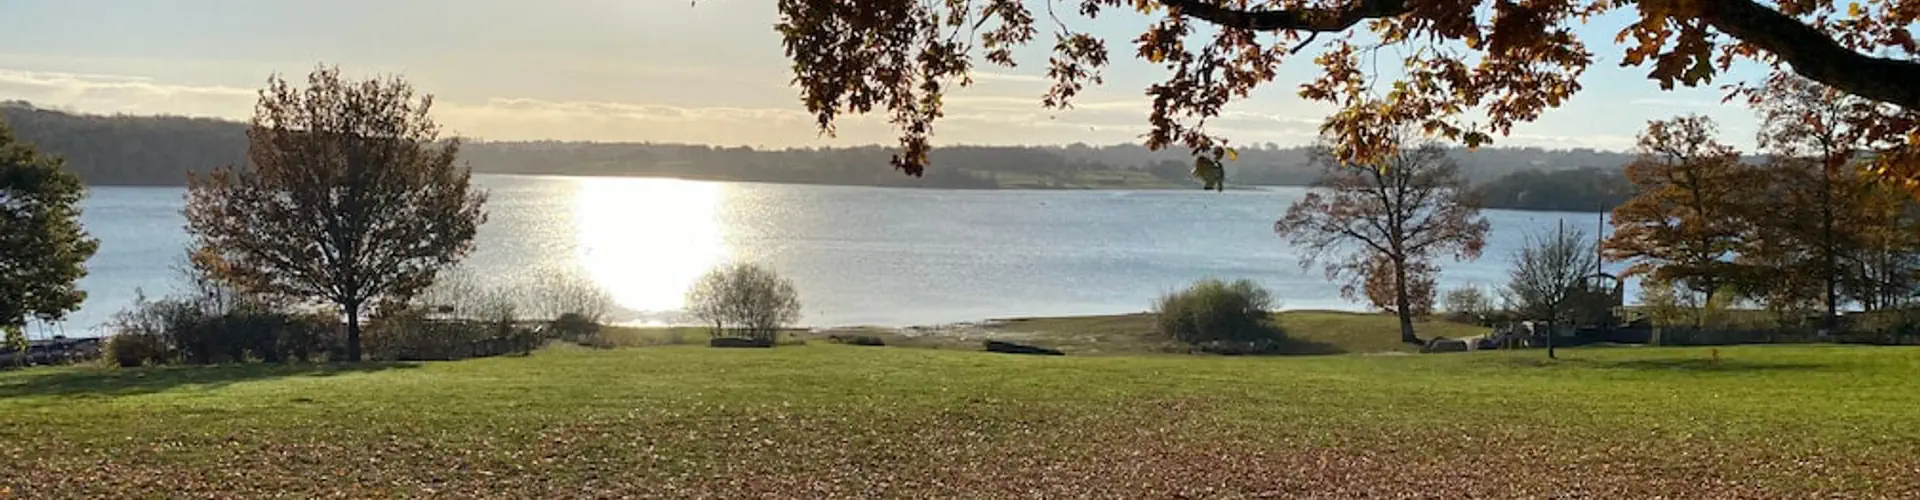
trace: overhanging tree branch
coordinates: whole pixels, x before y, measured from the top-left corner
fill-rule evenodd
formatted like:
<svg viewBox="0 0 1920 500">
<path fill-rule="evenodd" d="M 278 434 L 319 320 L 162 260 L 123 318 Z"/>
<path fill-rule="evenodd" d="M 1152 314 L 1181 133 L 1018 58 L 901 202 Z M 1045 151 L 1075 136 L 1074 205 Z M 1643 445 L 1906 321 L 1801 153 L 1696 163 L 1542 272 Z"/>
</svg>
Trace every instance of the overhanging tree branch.
<svg viewBox="0 0 1920 500">
<path fill-rule="evenodd" d="M 1244 10 L 1225 7 L 1212 0 L 1159 0 L 1161 4 L 1173 9 L 1182 14 L 1191 16 L 1225 27 L 1259 31 L 1290 30 L 1317 32 L 1343 31 L 1367 19 L 1396 16 L 1410 12 L 1413 6 L 1404 0 L 1360 0 L 1343 8 L 1335 9 L 1263 10 Z"/>
<path fill-rule="evenodd" d="M 1846 47 L 1822 31 L 1778 10 L 1752 0 L 1700 0 L 1700 18 L 1714 28 L 1774 55 L 1791 66 L 1797 74 L 1848 93 L 1914 110 L 1920 109 L 1920 62 L 1867 55 Z M 1187 15 L 1225 27 L 1259 31 L 1293 30 L 1315 32 L 1344 31 L 1367 19 L 1391 17 L 1410 13 L 1414 7 L 1405 0 L 1358 0 L 1342 8 L 1328 8 L 1273 10 L 1246 10 L 1227 7 L 1211 0 L 1158 0 L 1161 4 Z"/>
<path fill-rule="evenodd" d="M 1777 10 L 1751 0 L 1702 0 L 1702 19 L 1713 27 L 1774 55 L 1791 66 L 1800 75 L 1848 93 L 1914 110 L 1920 110 L 1920 62 L 1870 56 L 1845 47 L 1823 32 Z"/>
</svg>

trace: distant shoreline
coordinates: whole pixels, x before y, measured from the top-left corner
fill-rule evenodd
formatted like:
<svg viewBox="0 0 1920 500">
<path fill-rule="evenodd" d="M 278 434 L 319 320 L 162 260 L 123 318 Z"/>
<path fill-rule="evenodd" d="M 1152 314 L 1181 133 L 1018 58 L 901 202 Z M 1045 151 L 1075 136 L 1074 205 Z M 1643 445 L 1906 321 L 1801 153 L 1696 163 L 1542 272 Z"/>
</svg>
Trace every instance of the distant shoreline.
<svg viewBox="0 0 1920 500">
<path fill-rule="evenodd" d="M 1074 184 L 1055 186 L 1025 185 L 986 187 L 952 186 L 926 186 L 887 184 L 861 184 L 775 180 L 728 179 L 655 175 L 560 174 L 547 173 L 475 172 L 476 175 L 500 176 L 601 178 L 624 179 L 667 179 L 691 181 L 750 183 L 805 186 L 827 186 L 968 191 L 1191 191 L 1202 190 L 1198 185 L 1163 185 L 1159 184 L 1107 185 Z M 1548 208 L 1522 207 L 1482 206 L 1483 209 L 1534 212 L 1581 213 L 1585 214 L 1604 213 L 1611 211 L 1552 209 Z M 186 183 L 92 183 L 87 187 L 117 187 L 184 188 Z M 1251 192 L 1292 187 L 1304 188 L 1311 187 L 1306 185 L 1235 185 L 1229 182 L 1226 191 Z"/>
<path fill-rule="evenodd" d="M 749 179 L 664 175 L 636 175 L 576 173 L 510 172 L 474 171 L 475 175 L 492 176 L 549 177 L 605 178 L 616 179 L 665 179 L 689 181 L 749 183 L 809 186 L 832 186 L 978 191 L 1004 190 L 1009 191 L 1161 191 L 1202 190 L 1199 184 L 1185 185 L 1168 183 L 1134 184 L 1071 183 L 1058 185 L 1035 185 L 1029 184 L 990 186 L 938 186 L 903 184 L 860 183 L 767 179 Z M 187 187 L 186 182 L 176 183 L 89 183 L 87 187 Z M 1229 185 L 1225 188 L 1230 191 L 1253 191 L 1278 187 L 1306 187 L 1289 185 Z"/>
</svg>

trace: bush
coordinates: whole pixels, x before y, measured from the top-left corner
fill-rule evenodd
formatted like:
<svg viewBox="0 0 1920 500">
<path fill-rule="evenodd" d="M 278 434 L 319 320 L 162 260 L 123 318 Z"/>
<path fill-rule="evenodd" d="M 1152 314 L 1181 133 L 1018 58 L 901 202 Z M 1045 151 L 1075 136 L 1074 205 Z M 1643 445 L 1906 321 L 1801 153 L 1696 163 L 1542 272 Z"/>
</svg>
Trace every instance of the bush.
<svg viewBox="0 0 1920 500">
<path fill-rule="evenodd" d="M 703 276 L 690 290 L 687 299 L 688 313 L 693 319 L 711 327 L 713 337 L 741 336 L 763 342 L 773 343 L 781 329 L 797 321 L 800 315 L 800 304 L 792 283 L 771 270 L 752 263 L 736 263 L 715 268 Z"/>
<path fill-rule="evenodd" d="M 516 287 L 486 285 L 466 268 L 455 267 L 442 274 L 437 281 L 406 303 L 382 306 L 384 327 L 380 330 L 381 359 L 457 359 L 512 353 L 527 353 L 550 340 L 564 340 L 587 346 L 610 346 L 599 337 L 600 323 L 613 307 L 610 295 L 590 282 L 564 273 L 542 273 Z"/>
<path fill-rule="evenodd" d="M 547 328 L 560 339 L 584 345 L 601 345 L 598 335 L 602 327 L 587 316 L 579 313 L 564 313 L 548 323 Z"/>
<path fill-rule="evenodd" d="M 1862 343 L 1910 344 L 1920 337 L 1920 310 L 1903 308 L 1901 309 L 1888 309 L 1852 314 L 1847 318 L 1850 325 L 1845 334 L 1852 340 Z"/>
<path fill-rule="evenodd" d="M 1204 279 L 1184 290 L 1164 295 L 1155 303 L 1156 327 L 1159 333 L 1169 338 L 1202 348 L 1213 348 L 1229 351 L 1244 351 L 1268 344 L 1276 349 L 1284 337 L 1277 327 L 1271 324 L 1271 311 L 1275 303 L 1270 292 L 1248 280 L 1242 279 L 1229 284 L 1216 279 Z"/>
<path fill-rule="evenodd" d="M 569 317 L 596 325 L 605 320 L 614 307 L 610 294 L 590 281 L 572 274 L 546 273 L 540 276 L 530 290 L 531 295 L 527 301 L 532 317 L 558 322 Z"/>
<path fill-rule="evenodd" d="M 511 316 L 499 316 L 483 319 L 438 317 L 417 309 L 395 309 L 372 319 L 363 341 L 369 359 L 388 361 L 446 361 L 511 354 L 525 354 L 540 346 L 545 339 L 540 331 L 524 325 Z"/>
<path fill-rule="evenodd" d="M 109 337 L 104 345 L 105 357 L 122 367 L 136 367 L 148 364 L 164 364 L 170 361 L 172 357 L 165 337 L 158 334 L 134 332 L 122 332 Z"/>
<path fill-rule="evenodd" d="M 158 356 L 141 356 L 145 363 L 180 362 L 190 364 L 209 364 L 252 361 L 281 362 L 289 359 L 306 361 L 319 351 L 329 332 L 337 328 L 337 321 L 323 315 L 294 313 L 273 308 L 256 301 L 235 300 L 202 294 L 190 294 L 150 300 L 140 293 L 131 307 L 116 314 L 110 325 L 114 338 L 126 337 L 129 348 L 145 352 L 153 346 L 166 354 Z"/>
</svg>

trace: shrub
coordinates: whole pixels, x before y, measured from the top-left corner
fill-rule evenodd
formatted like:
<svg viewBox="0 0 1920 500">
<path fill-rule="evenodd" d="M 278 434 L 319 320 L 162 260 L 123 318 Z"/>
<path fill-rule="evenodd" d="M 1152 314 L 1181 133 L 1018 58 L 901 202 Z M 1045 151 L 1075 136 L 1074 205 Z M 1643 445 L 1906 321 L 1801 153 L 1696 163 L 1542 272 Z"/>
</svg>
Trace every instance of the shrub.
<svg viewBox="0 0 1920 500">
<path fill-rule="evenodd" d="M 548 323 L 547 328 L 559 338 L 568 341 L 585 345 L 600 345 L 598 335 L 602 327 L 584 314 L 568 312 L 562 314 Z"/>
<path fill-rule="evenodd" d="M 1688 293 L 1680 289 L 1670 282 L 1656 279 L 1646 279 L 1641 282 L 1640 300 L 1642 309 L 1652 324 L 1658 326 L 1671 326 L 1692 324 L 1694 317 L 1693 312 L 1694 308 Z"/>
<path fill-rule="evenodd" d="M 443 361 L 489 356 L 504 353 L 507 349 L 504 341 L 496 339 L 490 324 L 478 321 L 432 317 L 425 311 L 414 309 L 396 309 L 372 317 L 363 339 L 366 356 L 370 359 L 386 361 Z"/>
<path fill-rule="evenodd" d="M 1846 333 L 1849 338 L 1842 341 L 1853 340 L 1864 343 L 1909 344 L 1920 337 L 1920 310 L 1907 308 L 1887 309 L 1854 314 L 1849 319 L 1852 324 Z"/>
<path fill-rule="evenodd" d="M 204 311 L 184 315 L 172 326 L 171 335 L 183 361 L 195 364 L 237 362 L 257 359 L 268 362 L 282 362 L 290 355 L 304 361 L 312 350 L 310 338 L 325 328 L 324 324 L 316 324 L 313 317 L 255 307 L 241 307 L 229 311 L 209 313 Z"/>
<path fill-rule="evenodd" d="M 283 317 L 286 321 L 276 338 L 275 348 L 279 359 L 303 362 L 312 361 L 318 355 L 325 352 L 329 346 L 337 340 L 344 343 L 344 331 L 338 318 L 332 314 L 314 313 L 290 314 Z"/>
<path fill-rule="evenodd" d="M 116 313 L 108 325 L 112 333 L 105 348 L 107 357 L 124 367 L 132 367 L 147 364 L 163 364 L 174 360 L 174 341 L 173 334 L 181 324 L 189 323 L 195 312 L 183 301 L 164 299 L 156 301 L 148 299 L 142 290 L 136 290 L 134 303 L 126 309 Z"/>
<path fill-rule="evenodd" d="M 1284 335 L 1270 322 L 1274 300 L 1267 290 L 1248 280 L 1238 280 L 1230 284 L 1216 279 L 1204 279 L 1183 290 L 1164 295 L 1155 303 L 1156 327 L 1159 333 L 1175 340 L 1199 347 L 1211 347 L 1238 351 L 1242 347 L 1270 344 L 1277 348 Z"/>
<path fill-rule="evenodd" d="M 123 367 L 136 367 L 148 364 L 163 364 L 168 362 L 172 357 L 164 336 L 150 333 L 132 332 L 122 332 L 110 336 L 105 343 L 105 357 Z"/>
<path fill-rule="evenodd" d="M 689 316 L 705 325 L 710 325 L 713 337 L 741 336 L 763 342 L 773 342 L 781 329 L 797 321 L 800 315 L 800 304 L 791 281 L 781 277 L 770 269 L 749 263 L 736 263 L 715 268 L 703 276 L 690 290 L 687 299 Z"/>
<path fill-rule="evenodd" d="M 110 325 L 115 337 L 127 337 L 129 342 L 158 343 L 167 354 L 158 358 L 148 356 L 146 362 L 178 362 L 190 364 L 212 364 L 255 360 L 281 362 L 289 358 L 305 361 L 318 351 L 328 332 L 336 327 L 337 321 L 316 314 L 299 314 L 271 307 L 261 302 L 226 298 L 200 293 L 192 293 L 151 300 L 140 293 L 131 307 L 116 314 Z"/>
<path fill-rule="evenodd" d="M 194 252 L 189 249 L 188 256 L 175 264 L 174 269 L 183 286 L 178 294 L 151 301 L 137 289 L 135 304 L 116 314 L 109 326 L 120 348 L 112 358 L 124 365 L 173 362 L 204 364 L 257 360 L 280 362 L 290 358 L 306 362 L 314 355 L 338 326 L 338 318 L 317 314 L 302 314 L 268 296 L 247 293 L 218 279 L 203 260 L 193 258 Z"/>
<path fill-rule="evenodd" d="M 611 295 L 590 281 L 573 274 L 552 272 L 541 274 L 530 290 L 531 295 L 527 301 L 532 317 L 557 322 L 570 316 L 589 324 L 598 324 L 605 320 L 614 307 Z"/>
</svg>

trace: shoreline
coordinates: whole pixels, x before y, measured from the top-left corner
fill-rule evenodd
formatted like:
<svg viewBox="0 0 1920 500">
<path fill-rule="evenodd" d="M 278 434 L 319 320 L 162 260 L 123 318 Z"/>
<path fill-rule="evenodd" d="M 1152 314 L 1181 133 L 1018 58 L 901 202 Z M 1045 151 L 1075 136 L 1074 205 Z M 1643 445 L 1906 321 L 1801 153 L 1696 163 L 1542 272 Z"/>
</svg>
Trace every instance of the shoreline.
<svg viewBox="0 0 1920 500">
<path fill-rule="evenodd" d="M 759 184 L 790 186 L 854 187 L 868 188 L 966 191 L 1106 191 L 1115 192 L 1137 191 L 1152 192 L 1201 191 L 1200 187 L 1196 185 L 1091 185 L 1045 186 L 1024 185 L 987 187 L 898 185 L 894 184 L 855 184 L 820 182 L 803 182 L 772 180 L 755 180 L 685 177 L 665 175 L 567 174 L 544 173 L 484 172 L 474 171 L 475 176 L 630 179 L 662 179 L 686 181 Z M 1520 207 L 1483 206 L 1482 210 L 1499 210 L 1523 212 L 1594 214 L 1611 213 L 1611 207 L 1604 212 L 1590 209 L 1555 209 Z M 1285 188 L 1312 188 L 1312 185 L 1233 184 L 1230 180 L 1225 191 L 1234 192 L 1257 192 Z M 89 183 L 86 188 L 187 188 L 186 184 L 145 183 L 114 184 L 110 183 Z"/>
</svg>

